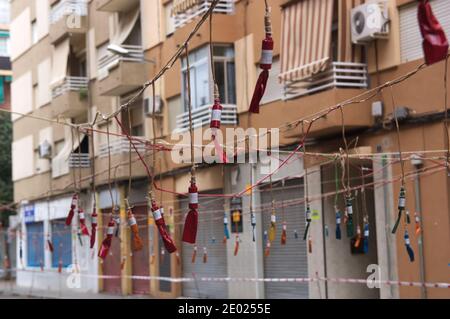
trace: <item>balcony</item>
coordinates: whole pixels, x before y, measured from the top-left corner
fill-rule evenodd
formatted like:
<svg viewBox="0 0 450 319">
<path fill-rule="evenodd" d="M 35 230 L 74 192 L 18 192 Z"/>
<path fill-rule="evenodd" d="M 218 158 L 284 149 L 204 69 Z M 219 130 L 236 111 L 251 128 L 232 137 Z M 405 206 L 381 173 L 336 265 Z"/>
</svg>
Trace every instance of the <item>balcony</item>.
<svg viewBox="0 0 450 319">
<path fill-rule="evenodd" d="M 366 89 L 368 86 L 367 65 L 362 63 L 332 62 L 325 71 L 314 74 L 309 77 L 296 81 L 288 81 L 284 87 L 284 100 L 287 100 L 311 94 L 333 88 Z M 308 66 L 304 66 L 306 69 Z"/>
<path fill-rule="evenodd" d="M 83 77 L 72 77 L 68 76 L 61 83 L 52 88 L 52 109 L 54 117 L 61 116 L 74 117 L 88 111 L 88 105 L 87 99 L 89 78 Z"/>
<path fill-rule="evenodd" d="M 205 12 L 209 10 L 212 0 L 200 0 L 196 1 L 188 0 L 182 0 L 174 3 L 173 11 L 174 15 L 174 23 L 175 29 L 180 28 L 193 20 L 197 17 L 202 16 Z M 214 13 L 227 14 L 234 14 L 234 0 L 220 0 L 214 9 Z"/>
<path fill-rule="evenodd" d="M 142 46 L 132 45 L 123 45 L 121 46 L 129 52 L 126 56 L 122 56 L 109 52 L 98 60 L 98 69 L 99 91 L 102 96 L 121 96 L 129 92 L 140 88 L 147 79 L 147 65 L 145 61 Z"/>
<path fill-rule="evenodd" d="M 139 0 L 99 0 L 96 5 L 96 9 L 99 11 L 112 12 L 127 12 L 138 5 L 139 5 Z"/>
<path fill-rule="evenodd" d="M 72 153 L 69 158 L 69 168 L 89 168 L 91 165 L 90 155 L 88 154 L 81 153 L 81 154 L 76 153 Z"/>
<path fill-rule="evenodd" d="M 211 105 L 206 105 L 192 111 L 193 129 L 200 127 L 210 124 L 211 112 Z M 237 108 L 236 105 L 222 105 L 223 107 L 221 118 L 221 125 L 234 125 L 238 124 Z M 178 132 L 184 132 L 189 130 L 189 113 L 185 112 L 177 116 L 177 120 L 176 120 Z"/>
<path fill-rule="evenodd" d="M 56 43 L 69 34 L 72 38 L 72 44 L 76 47 L 78 46 L 83 47 L 84 37 L 87 31 L 87 17 L 88 9 L 86 0 L 62 0 L 51 8 L 50 17 L 50 30 L 49 32 L 51 44 Z"/>
<path fill-rule="evenodd" d="M 124 154 L 128 154 L 130 150 L 130 143 L 128 137 L 119 137 L 111 140 L 109 146 L 111 156 L 112 155 Z M 145 139 L 144 137 L 131 137 L 137 141 L 133 141 L 134 145 L 137 149 L 142 155 L 146 153 L 146 148 L 145 144 L 139 141 Z M 108 144 L 104 143 L 99 145 L 98 156 L 102 158 L 108 157 Z M 134 147 L 132 147 L 132 152 L 135 153 Z"/>
</svg>

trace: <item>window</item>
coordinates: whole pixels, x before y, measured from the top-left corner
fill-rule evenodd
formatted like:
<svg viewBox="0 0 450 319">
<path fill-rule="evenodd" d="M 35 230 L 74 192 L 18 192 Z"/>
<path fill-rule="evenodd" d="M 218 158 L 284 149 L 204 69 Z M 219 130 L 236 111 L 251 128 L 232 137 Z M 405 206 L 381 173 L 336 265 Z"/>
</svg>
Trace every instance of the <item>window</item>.
<svg viewBox="0 0 450 319">
<path fill-rule="evenodd" d="M 10 53 L 9 48 L 9 42 L 10 44 L 9 36 L 3 36 L 3 32 L 0 32 L 0 57 L 9 57 Z"/>
<path fill-rule="evenodd" d="M 43 226 L 43 222 L 35 222 L 26 224 L 27 244 L 27 263 L 28 267 L 40 267 L 44 265 L 44 238 L 43 234 L 44 230 Z"/>
<path fill-rule="evenodd" d="M 400 23 L 400 37 L 401 59 L 402 62 L 407 62 L 423 58 L 422 39 L 417 20 L 417 3 L 411 3 L 411 4 L 400 7 L 399 11 Z M 432 0 L 430 3 L 436 17 L 439 21 L 448 37 L 450 34 L 450 7 L 448 4 L 448 0 Z"/>
<path fill-rule="evenodd" d="M 142 98 L 138 98 L 129 108 L 130 112 L 130 119 L 128 115 L 128 111 L 122 111 L 122 121 L 125 131 L 133 136 L 145 136 L 144 125 L 144 117 L 143 102 Z M 126 97 L 121 100 L 121 104 L 126 102 L 126 101 L 133 96 L 133 93 Z M 131 132 L 128 132 L 130 127 L 131 124 Z"/>
<path fill-rule="evenodd" d="M 0 0 L 0 24 L 8 25 L 10 22 L 10 7 L 9 0 Z"/>
<path fill-rule="evenodd" d="M 32 44 L 34 44 L 38 42 L 38 33 L 36 20 L 33 20 L 31 24 L 31 30 Z"/>
<path fill-rule="evenodd" d="M 51 221 L 51 230 L 52 236 L 51 236 L 54 249 L 52 256 L 52 267 L 56 268 L 59 267 L 59 263 L 61 262 L 63 267 L 69 266 L 72 262 L 72 250 L 71 229 L 65 225 L 65 220 L 63 219 Z"/>
<path fill-rule="evenodd" d="M 170 2 L 170 3 L 164 6 L 165 16 L 165 31 L 167 36 L 169 36 L 174 33 L 175 29 L 174 18 L 172 15 L 173 2 Z"/>
<path fill-rule="evenodd" d="M 209 53 L 210 49 L 208 45 L 195 51 L 191 52 L 189 56 L 190 72 L 191 100 L 193 110 L 212 103 L 213 97 L 212 83 L 213 83 L 210 67 Z M 219 89 L 222 104 L 236 104 L 235 73 L 234 50 L 233 46 L 221 45 L 214 45 L 213 52 L 214 67 L 216 79 Z M 187 89 L 187 69 L 186 58 L 182 59 L 182 88 L 185 111 L 188 110 L 187 94 L 184 93 Z"/>
</svg>

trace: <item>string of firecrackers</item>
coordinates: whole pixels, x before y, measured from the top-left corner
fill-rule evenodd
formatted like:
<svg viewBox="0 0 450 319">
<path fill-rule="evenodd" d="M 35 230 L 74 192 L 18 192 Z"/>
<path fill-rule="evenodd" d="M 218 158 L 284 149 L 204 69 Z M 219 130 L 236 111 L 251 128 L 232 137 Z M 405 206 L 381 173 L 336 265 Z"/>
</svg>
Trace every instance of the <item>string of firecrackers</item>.
<svg viewBox="0 0 450 319">
<path fill-rule="evenodd" d="M 82 277 L 104 279 L 121 279 L 119 278 L 138 280 L 144 280 L 148 281 L 153 280 L 170 282 L 174 283 L 193 282 L 197 281 L 208 282 L 267 282 L 290 283 L 301 283 L 324 282 L 360 284 L 376 284 L 392 286 L 415 287 L 420 287 L 446 289 L 450 289 L 450 283 L 444 282 L 419 282 L 411 281 L 389 280 L 376 280 L 349 278 L 332 278 L 319 276 L 317 277 L 291 277 L 269 278 L 239 277 L 197 277 L 193 278 L 189 277 L 177 277 L 151 276 L 129 275 L 96 275 L 83 273 L 78 270 L 77 274 Z M 9 271 L 22 271 L 31 272 L 39 274 L 45 274 L 50 272 L 48 271 L 43 271 L 17 268 L 15 269 L 9 269 Z"/>
</svg>

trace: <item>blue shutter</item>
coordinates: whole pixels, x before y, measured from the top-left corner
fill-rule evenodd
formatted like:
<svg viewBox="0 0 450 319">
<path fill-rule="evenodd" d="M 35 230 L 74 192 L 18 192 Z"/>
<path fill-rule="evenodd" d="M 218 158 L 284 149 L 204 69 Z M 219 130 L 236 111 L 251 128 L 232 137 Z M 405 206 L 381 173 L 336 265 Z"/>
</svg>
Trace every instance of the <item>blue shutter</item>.
<svg viewBox="0 0 450 319">
<path fill-rule="evenodd" d="M 52 221 L 51 225 L 52 233 L 52 242 L 54 249 L 52 256 L 52 267 L 56 268 L 59 266 L 59 262 L 61 259 L 63 267 L 66 267 L 72 264 L 72 249 L 71 228 L 66 226 L 64 219 Z"/>
<path fill-rule="evenodd" d="M 44 235 L 43 222 L 35 222 L 26 224 L 27 242 L 27 265 L 30 267 L 39 267 L 44 264 Z"/>
</svg>

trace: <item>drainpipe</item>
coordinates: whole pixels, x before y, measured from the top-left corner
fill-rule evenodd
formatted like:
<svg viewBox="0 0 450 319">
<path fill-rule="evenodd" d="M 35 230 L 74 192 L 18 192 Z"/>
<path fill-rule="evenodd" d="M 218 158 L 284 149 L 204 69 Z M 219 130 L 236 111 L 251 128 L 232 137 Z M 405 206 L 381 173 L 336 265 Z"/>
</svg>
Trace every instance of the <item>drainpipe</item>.
<svg viewBox="0 0 450 319">
<path fill-rule="evenodd" d="M 421 198 L 420 179 L 418 171 L 423 163 L 422 159 L 417 155 L 411 155 L 411 162 L 415 169 L 414 179 L 415 201 L 415 205 L 416 213 L 420 217 L 420 222 L 423 227 L 423 218 L 421 202 Z M 419 268 L 420 276 L 420 282 L 423 283 L 425 282 L 425 262 L 423 250 L 423 233 L 424 229 L 421 226 L 421 232 L 418 237 L 418 244 L 419 262 L 420 270 Z M 421 289 L 421 299 L 427 299 L 427 291 L 426 287 L 422 286 Z"/>
</svg>

